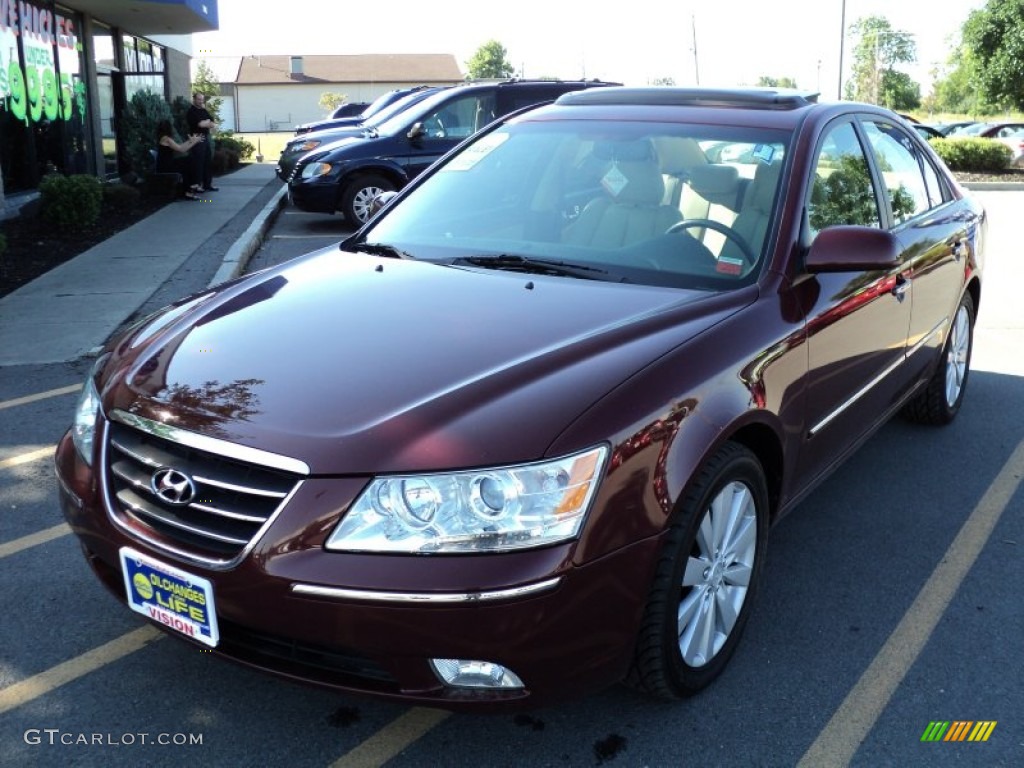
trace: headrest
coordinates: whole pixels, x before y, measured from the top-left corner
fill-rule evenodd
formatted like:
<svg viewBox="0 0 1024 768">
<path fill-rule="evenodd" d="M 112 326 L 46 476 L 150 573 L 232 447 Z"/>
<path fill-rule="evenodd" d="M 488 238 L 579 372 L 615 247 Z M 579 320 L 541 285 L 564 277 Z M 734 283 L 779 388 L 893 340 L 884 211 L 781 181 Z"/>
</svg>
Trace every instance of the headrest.
<svg viewBox="0 0 1024 768">
<path fill-rule="evenodd" d="M 664 182 L 657 161 L 653 159 L 646 160 L 615 160 L 602 178 L 602 184 L 616 203 L 623 204 L 650 205 L 660 205 L 664 194 Z"/>
<path fill-rule="evenodd" d="M 664 174 L 679 176 L 686 174 L 692 168 L 706 163 L 705 156 L 695 139 L 673 136 L 658 136 L 653 139 L 655 149 L 661 165 L 661 169 Z"/>
<path fill-rule="evenodd" d="M 595 142 L 592 152 L 593 156 L 608 161 L 629 161 L 656 160 L 654 149 L 650 141 L 645 139 L 641 140 L 603 141 Z"/>
<path fill-rule="evenodd" d="M 777 184 L 781 168 L 781 162 L 758 165 L 755 175 L 747 192 L 744 204 L 745 208 L 749 206 L 766 213 L 770 212 L 775 198 Z"/>
<path fill-rule="evenodd" d="M 739 185 L 739 176 L 737 168 L 731 165 L 706 164 L 693 167 L 689 170 L 689 182 L 691 187 L 702 197 L 711 203 L 723 205 L 735 209 Z"/>
</svg>

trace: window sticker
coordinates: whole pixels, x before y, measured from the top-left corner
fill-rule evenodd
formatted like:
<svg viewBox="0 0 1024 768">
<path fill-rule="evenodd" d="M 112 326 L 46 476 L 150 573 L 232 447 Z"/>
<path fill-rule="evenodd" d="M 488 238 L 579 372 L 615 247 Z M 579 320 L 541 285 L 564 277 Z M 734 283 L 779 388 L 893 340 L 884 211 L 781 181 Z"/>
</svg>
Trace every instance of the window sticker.
<svg viewBox="0 0 1024 768">
<path fill-rule="evenodd" d="M 460 153 L 445 166 L 444 171 L 467 171 L 473 168 L 493 151 L 509 139 L 509 134 L 502 132 L 495 132 L 485 136 Z"/>
<path fill-rule="evenodd" d="M 753 148 L 752 156 L 757 159 L 766 164 L 771 164 L 773 158 L 776 150 L 771 145 L 763 144 L 758 144 Z"/>
<path fill-rule="evenodd" d="M 738 276 L 742 274 L 744 262 L 741 259 L 728 257 L 719 257 L 716 266 L 716 271 L 723 274 L 734 276 Z"/>
<path fill-rule="evenodd" d="M 614 197 L 617 197 L 628 184 L 629 180 L 621 171 L 615 163 L 602 178 L 601 183 L 605 190 Z"/>
</svg>

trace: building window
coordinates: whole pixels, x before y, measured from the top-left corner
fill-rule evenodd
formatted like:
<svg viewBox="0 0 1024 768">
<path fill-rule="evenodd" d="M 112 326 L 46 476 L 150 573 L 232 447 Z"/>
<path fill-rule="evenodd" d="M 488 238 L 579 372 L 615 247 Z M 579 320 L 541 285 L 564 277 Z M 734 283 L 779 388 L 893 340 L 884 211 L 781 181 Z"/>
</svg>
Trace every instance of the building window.
<svg viewBox="0 0 1024 768">
<path fill-rule="evenodd" d="M 81 49 L 81 17 L 72 11 L 42 0 L 11 3 L 7 13 L 0 16 L 0 164 L 3 168 L 5 192 L 13 192 L 35 188 L 41 176 L 54 171 L 69 173 L 89 171 L 84 70 Z"/>
</svg>

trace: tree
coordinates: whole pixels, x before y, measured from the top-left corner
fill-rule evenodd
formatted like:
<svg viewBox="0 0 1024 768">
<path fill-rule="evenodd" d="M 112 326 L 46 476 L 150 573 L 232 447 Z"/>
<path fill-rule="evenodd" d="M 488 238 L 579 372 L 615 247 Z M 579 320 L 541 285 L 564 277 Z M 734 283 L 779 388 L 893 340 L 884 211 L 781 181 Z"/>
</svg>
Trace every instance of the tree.
<svg viewBox="0 0 1024 768">
<path fill-rule="evenodd" d="M 786 88 L 796 89 L 798 87 L 794 78 L 786 77 L 776 78 L 768 76 L 760 76 L 756 84 L 759 87 Z"/>
<path fill-rule="evenodd" d="M 347 95 L 331 92 L 326 92 L 321 94 L 317 105 L 328 115 L 332 113 L 336 109 L 347 101 Z"/>
<path fill-rule="evenodd" d="M 467 68 L 467 78 L 474 79 L 509 78 L 514 72 L 514 68 L 507 58 L 507 49 L 496 40 L 490 40 L 478 48 L 470 60 L 466 62 Z"/>
<path fill-rule="evenodd" d="M 851 35 L 859 38 L 854 47 L 852 75 L 846 86 L 847 98 L 902 110 L 913 109 L 920 105 L 920 87 L 916 85 L 916 95 L 908 76 L 893 67 L 897 64 L 912 63 L 916 61 L 916 45 L 911 34 L 893 29 L 887 18 L 876 16 L 861 18 L 851 26 Z"/>
<path fill-rule="evenodd" d="M 936 77 L 931 96 L 925 101 L 930 112 L 943 112 L 978 116 L 995 113 L 998 109 L 984 99 L 980 82 L 980 65 L 968 46 L 961 44 L 953 52 L 941 77 Z"/>
<path fill-rule="evenodd" d="M 219 124 L 221 120 L 219 111 L 223 101 L 219 96 L 220 86 L 213 71 L 205 60 L 200 60 L 197 65 L 192 86 L 193 93 L 199 92 L 205 94 L 205 107 L 214 121 Z"/>
<path fill-rule="evenodd" d="M 988 0 L 986 7 L 971 12 L 963 27 L 963 42 L 977 61 L 977 82 L 983 99 L 1004 108 L 1024 109 L 1024 0 Z"/>
</svg>

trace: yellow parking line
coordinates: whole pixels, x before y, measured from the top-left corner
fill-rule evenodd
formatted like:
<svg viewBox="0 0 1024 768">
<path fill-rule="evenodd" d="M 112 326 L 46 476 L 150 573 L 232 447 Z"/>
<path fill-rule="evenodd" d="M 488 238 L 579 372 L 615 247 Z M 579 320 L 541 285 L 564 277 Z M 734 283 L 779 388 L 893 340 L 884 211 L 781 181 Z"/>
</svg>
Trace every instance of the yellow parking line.
<svg viewBox="0 0 1024 768">
<path fill-rule="evenodd" d="M 5 469 L 34 461 L 48 456 L 52 457 L 57 447 L 56 444 L 45 447 L 23 454 L 0 460 L 0 469 Z"/>
<path fill-rule="evenodd" d="M 83 384 L 77 384 L 50 390 L 5 401 L 0 401 L 0 410 L 26 404 L 53 397 L 78 392 L 81 388 Z"/>
<path fill-rule="evenodd" d="M 451 713 L 439 710 L 414 707 L 393 721 L 332 764 L 330 768 L 378 768 L 388 761 L 446 719 Z"/>
<path fill-rule="evenodd" d="M 966 521 L 912 604 L 875 658 L 799 762 L 798 768 L 816 768 L 820 766 L 846 766 L 850 762 L 930 637 L 957 590 L 969 572 L 1024 478 L 1024 441 L 1017 447 Z"/>
<path fill-rule="evenodd" d="M 42 544 L 70 533 L 72 529 L 65 523 L 61 523 L 50 528 L 4 543 L 0 543 L 0 559 L 37 545 Z"/>
<path fill-rule="evenodd" d="M 68 661 L 59 664 L 43 672 L 0 690 L 0 714 L 5 713 L 136 651 L 157 640 L 163 636 L 160 631 L 151 626 L 143 626 Z"/>
</svg>

